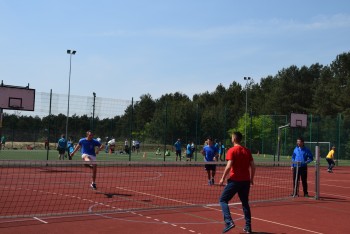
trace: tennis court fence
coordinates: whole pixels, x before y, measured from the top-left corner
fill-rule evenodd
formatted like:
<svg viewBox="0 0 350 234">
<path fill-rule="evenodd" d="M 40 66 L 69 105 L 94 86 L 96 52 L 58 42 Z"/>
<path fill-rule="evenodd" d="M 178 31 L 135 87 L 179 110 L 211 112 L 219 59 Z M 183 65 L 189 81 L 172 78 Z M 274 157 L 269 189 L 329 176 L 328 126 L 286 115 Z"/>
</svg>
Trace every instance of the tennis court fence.
<svg viewBox="0 0 350 234">
<path fill-rule="evenodd" d="M 0 218 L 43 216 L 95 213 L 125 212 L 129 211 L 198 206 L 219 206 L 218 201 L 224 186 L 217 185 L 225 167 L 225 163 L 216 163 L 217 171 L 214 185 L 208 185 L 207 174 L 204 168 L 204 163 L 192 162 L 131 162 L 97 161 L 97 190 L 92 190 L 90 186 L 92 173 L 89 166 L 80 161 L 0 161 Z M 269 201 L 289 198 L 293 190 L 293 181 L 289 163 L 272 163 L 257 163 L 256 177 L 250 193 L 250 202 L 256 202 Z M 236 196 L 231 203 L 240 202 Z"/>
</svg>

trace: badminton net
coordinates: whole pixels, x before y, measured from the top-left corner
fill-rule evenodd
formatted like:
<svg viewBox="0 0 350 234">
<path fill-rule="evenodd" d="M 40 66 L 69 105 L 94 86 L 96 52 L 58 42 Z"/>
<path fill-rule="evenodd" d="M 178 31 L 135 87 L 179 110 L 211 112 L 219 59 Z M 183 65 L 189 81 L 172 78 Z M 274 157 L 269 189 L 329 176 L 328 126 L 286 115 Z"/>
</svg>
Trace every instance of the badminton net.
<svg viewBox="0 0 350 234">
<path fill-rule="evenodd" d="M 45 216 L 92 213 L 122 212 L 138 210 L 200 206 L 217 206 L 219 198 L 224 187 L 217 185 L 225 167 L 225 163 L 217 163 L 217 170 L 214 185 L 208 185 L 207 173 L 204 168 L 204 163 L 192 162 L 178 162 L 174 163 L 156 162 L 123 162 L 97 161 L 96 191 L 90 188 L 92 171 L 83 161 L 0 161 L 0 217 L 4 218 L 19 217 Z M 287 198 L 293 191 L 293 183 L 289 163 L 256 163 L 257 167 L 254 184 L 251 188 L 250 197 L 250 202 L 268 201 Z M 237 196 L 230 202 L 239 202 Z"/>
</svg>

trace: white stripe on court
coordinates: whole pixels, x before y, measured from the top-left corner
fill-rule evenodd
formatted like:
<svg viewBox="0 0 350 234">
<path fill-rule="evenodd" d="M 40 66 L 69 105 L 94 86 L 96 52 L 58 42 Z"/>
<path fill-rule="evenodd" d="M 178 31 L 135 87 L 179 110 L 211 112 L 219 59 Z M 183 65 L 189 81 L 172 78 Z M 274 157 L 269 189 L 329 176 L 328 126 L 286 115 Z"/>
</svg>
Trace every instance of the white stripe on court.
<svg viewBox="0 0 350 234">
<path fill-rule="evenodd" d="M 301 230 L 307 232 L 318 234 L 325 234 L 323 233 L 322 233 L 306 229 L 300 228 L 298 227 L 285 224 L 276 222 L 263 219 L 252 217 L 252 219 L 253 219 L 265 222 L 274 224 L 282 226 L 287 227 L 294 229 Z M 206 207 L 206 208 L 218 211 L 222 212 L 221 211 L 221 209 L 218 209 L 210 207 Z M 240 216 L 244 216 L 241 214 L 231 212 L 231 214 L 239 215 Z"/>
<path fill-rule="evenodd" d="M 45 224 L 49 223 L 45 221 L 36 217 L 32 217 L 35 219 Z"/>
</svg>

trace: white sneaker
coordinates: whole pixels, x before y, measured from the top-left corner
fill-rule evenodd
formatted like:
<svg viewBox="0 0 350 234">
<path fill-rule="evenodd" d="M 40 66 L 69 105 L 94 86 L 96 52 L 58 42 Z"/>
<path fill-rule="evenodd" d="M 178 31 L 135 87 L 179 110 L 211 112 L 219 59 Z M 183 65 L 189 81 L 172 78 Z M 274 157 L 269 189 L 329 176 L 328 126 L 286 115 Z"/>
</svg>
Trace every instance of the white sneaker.
<svg viewBox="0 0 350 234">
<path fill-rule="evenodd" d="M 97 188 L 97 187 L 95 183 L 91 183 L 90 187 L 94 190 L 98 189 Z"/>
</svg>

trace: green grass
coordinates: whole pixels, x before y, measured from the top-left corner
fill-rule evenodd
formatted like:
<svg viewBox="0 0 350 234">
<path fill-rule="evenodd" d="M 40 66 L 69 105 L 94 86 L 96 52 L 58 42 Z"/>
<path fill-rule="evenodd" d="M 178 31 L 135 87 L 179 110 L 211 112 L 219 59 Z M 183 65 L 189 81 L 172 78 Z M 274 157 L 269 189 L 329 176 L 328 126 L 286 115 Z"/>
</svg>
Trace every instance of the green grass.
<svg viewBox="0 0 350 234">
<path fill-rule="evenodd" d="M 0 150 L 0 160 L 47 160 L 47 150 Z M 164 161 L 164 155 L 156 155 L 155 151 L 153 152 L 141 152 L 137 154 L 132 152 L 131 157 L 131 161 Z M 98 154 L 97 159 L 101 161 L 129 161 L 129 154 L 109 154 L 102 151 Z M 256 162 L 273 162 L 274 160 L 273 155 L 267 155 L 269 154 L 261 155 L 263 154 L 258 155 L 254 154 L 253 156 Z M 58 152 L 55 150 L 50 150 L 48 154 L 48 160 L 58 160 Z M 350 166 L 350 160 L 338 160 L 338 166 Z M 175 162 L 175 154 L 173 151 L 170 156 L 166 156 L 165 159 L 166 162 Z M 280 159 L 281 162 L 291 162 L 290 156 L 281 156 Z M 203 162 L 203 156 L 197 152 L 197 162 Z M 77 153 L 73 158 L 73 160 L 81 160 L 81 154 Z M 321 158 L 321 166 L 325 166 L 328 164 L 324 158 Z M 186 161 L 186 157 L 182 157 L 182 161 Z M 277 161 L 277 158 L 274 159 Z M 194 159 L 191 160 L 194 161 Z"/>
<path fill-rule="evenodd" d="M 264 155 L 257 155 L 255 154 L 253 155 L 255 162 L 272 162 L 274 161 L 274 157 L 275 156 L 266 154 Z M 350 160 L 338 160 L 338 166 L 350 166 Z M 283 162 L 291 162 L 291 157 L 289 156 L 280 156 L 280 161 Z M 323 166 L 328 166 L 328 164 L 325 158 L 321 158 L 320 161 L 320 165 Z M 277 162 L 277 157 L 275 159 Z"/>
<path fill-rule="evenodd" d="M 0 160 L 48 160 L 58 160 L 58 152 L 55 150 L 49 150 L 48 155 L 46 150 L 0 150 Z M 131 161 L 164 161 L 164 156 L 162 155 L 156 155 L 155 152 L 147 152 L 145 153 L 142 152 L 138 153 L 131 153 Z M 129 154 L 109 154 L 102 151 L 97 155 L 97 160 L 104 161 L 129 161 Z M 165 161 L 175 161 L 175 155 L 174 153 L 170 156 L 166 156 Z M 72 160 L 81 160 L 81 153 L 76 153 Z M 199 158 L 200 154 L 197 154 L 198 159 L 202 162 L 202 157 Z"/>
</svg>

